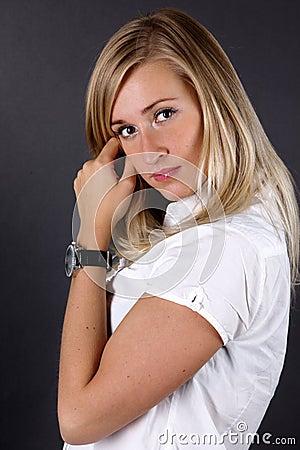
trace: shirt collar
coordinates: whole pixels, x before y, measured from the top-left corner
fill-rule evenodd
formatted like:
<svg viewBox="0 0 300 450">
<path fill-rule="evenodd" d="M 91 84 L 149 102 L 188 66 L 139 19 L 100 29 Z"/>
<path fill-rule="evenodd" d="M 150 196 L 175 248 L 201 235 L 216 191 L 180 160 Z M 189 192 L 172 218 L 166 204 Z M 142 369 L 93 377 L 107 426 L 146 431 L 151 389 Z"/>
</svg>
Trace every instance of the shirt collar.
<svg viewBox="0 0 300 450">
<path fill-rule="evenodd" d="M 185 219 L 192 216 L 192 217 L 201 209 L 202 205 L 201 198 L 195 193 L 187 197 L 180 199 L 177 201 L 169 203 L 166 209 L 166 214 L 164 220 L 164 226 L 168 227 L 172 226 L 177 225 Z"/>
</svg>

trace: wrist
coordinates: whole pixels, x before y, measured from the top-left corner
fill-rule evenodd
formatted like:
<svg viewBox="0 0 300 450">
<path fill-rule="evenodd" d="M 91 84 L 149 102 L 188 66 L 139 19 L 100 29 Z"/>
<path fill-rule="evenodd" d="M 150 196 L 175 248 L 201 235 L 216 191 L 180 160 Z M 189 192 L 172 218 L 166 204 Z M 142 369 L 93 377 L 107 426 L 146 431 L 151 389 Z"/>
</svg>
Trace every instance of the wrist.
<svg viewBox="0 0 300 450">
<path fill-rule="evenodd" d="M 103 231 L 97 230 L 99 231 L 94 230 L 90 231 L 84 230 L 80 230 L 77 237 L 76 241 L 79 246 L 85 249 L 90 250 L 101 250 L 106 251 L 108 250 L 111 238 L 111 234 Z"/>
<path fill-rule="evenodd" d="M 97 249 L 87 249 L 83 247 L 77 243 L 73 241 L 67 248 L 65 255 L 65 272 L 68 277 L 70 277 L 78 270 L 82 268 L 90 267 L 97 268 L 96 273 L 98 273 L 100 269 L 110 270 L 112 266 L 112 257 L 109 251 L 105 250 Z"/>
</svg>

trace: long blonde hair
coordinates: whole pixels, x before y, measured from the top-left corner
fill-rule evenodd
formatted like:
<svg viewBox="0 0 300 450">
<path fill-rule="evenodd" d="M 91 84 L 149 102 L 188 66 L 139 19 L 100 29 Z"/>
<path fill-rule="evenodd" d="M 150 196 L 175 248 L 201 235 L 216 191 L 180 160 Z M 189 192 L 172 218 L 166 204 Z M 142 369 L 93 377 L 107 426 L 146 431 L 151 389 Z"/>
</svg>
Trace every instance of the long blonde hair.
<svg viewBox="0 0 300 450">
<path fill-rule="evenodd" d="M 185 13 L 172 8 L 164 8 L 145 16 L 134 18 L 113 35 L 103 50 L 97 62 L 90 80 L 87 95 L 86 122 L 86 133 L 93 156 L 97 156 L 105 144 L 113 135 L 111 128 L 111 112 L 123 79 L 135 66 L 155 60 L 164 60 L 179 76 L 193 87 L 197 93 L 203 116 L 203 141 L 201 149 L 203 157 L 199 169 L 204 173 L 204 164 L 207 164 L 205 173 L 218 195 L 226 216 L 241 212 L 249 206 L 255 194 L 264 194 L 266 188 L 272 193 L 273 201 L 277 206 L 285 233 L 291 269 L 291 281 L 293 287 L 298 277 L 299 241 L 299 216 L 294 183 L 288 170 L 271 145 L 232 65 L 220 45 L 207 29 Z M 128 229 L 129 241 L 146 250 L 149 246 L 149 233 L 155 228 L 161 227 L 161 222 L 148 209 L 133 217 Z M 202 224 L 212 221 L 204 207 L 196 216 L 197 223 Z M 138 176 L 137 190 L 147 187 L 142 177 Z M 213 216 L 216 220 L 219 214 L 216 205 Z M 214 208 L 214 203 L 209 206 L 210 213 Z"/>
</svg>

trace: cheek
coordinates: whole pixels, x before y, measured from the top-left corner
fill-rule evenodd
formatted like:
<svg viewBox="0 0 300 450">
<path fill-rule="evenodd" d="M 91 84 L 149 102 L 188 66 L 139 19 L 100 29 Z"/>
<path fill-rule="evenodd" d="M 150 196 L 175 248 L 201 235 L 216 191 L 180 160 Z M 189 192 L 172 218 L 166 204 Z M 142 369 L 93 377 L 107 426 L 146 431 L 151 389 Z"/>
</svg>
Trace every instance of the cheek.
<svg viewBox="0 0 300 450">
<path fill-rule="evenodd" d="M 130 139 L 126 140 L 123 138 L 119 138 L 119 142 L 120 146 L 125 154 L 127 156 L 136 154 L 138 152 L 136 143 L 135 143 L 131 140 Z"/>
<path fill-rule="evenodd" d="M 177 156 L 192 162 L 194 163 L 198 163 L 200 158 L 201 152 L 201 148 L 202 144 L 201 135 L 198 133 L 194 133 L 194 136 L 191 132 L 191 134 L 179 135 L 175 136 L 173 148 L 173 154 Z"/>
<path fill-rule="evenodd" d="M 195 162 L 198 166 L 199 160 L 200 162 L 201 153 L 203 138 L 203 134 L 201 126 L 197 126 L 190 130 L 189 139 L 186 143 L 185 150 L 190 161 Z"/>
<path fill-rule="evenodd" d="M 201 120 L 198 114 L 194 118 L 194 115 L 188 115 L 190 116 L 179 124 L 181 125 L 172 130 L 172 134 L 168 137 L 174 142 L 176 148 L 180 148 L 185 151 L 201 147 L 203 136 Z"/>
</svg>

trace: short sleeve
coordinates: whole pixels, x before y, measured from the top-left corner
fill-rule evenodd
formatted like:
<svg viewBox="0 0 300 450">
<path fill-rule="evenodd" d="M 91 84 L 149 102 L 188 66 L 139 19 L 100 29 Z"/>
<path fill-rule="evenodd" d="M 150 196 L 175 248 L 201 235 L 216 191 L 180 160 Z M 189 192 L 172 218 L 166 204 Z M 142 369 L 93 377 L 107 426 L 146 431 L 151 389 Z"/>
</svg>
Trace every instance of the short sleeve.
<svg viewBox="0 0 300 450">
<path fill-rule="evenodd" d="M 145 288 L 146 293 L 186 306 L 202 315 L 216 329 L 223 341 L 224 345 L 229 341 L 237 338 L 247 331 L 258 307 L 263 276 L 263 266 L 257 250 L 252 242 L 248 241 L 247 237 L 238 231 L 221 223 L 212 225 L 202 225 L 191 228 L 165 239 L 159 256 L 153 264 Z"/>
</svg>

